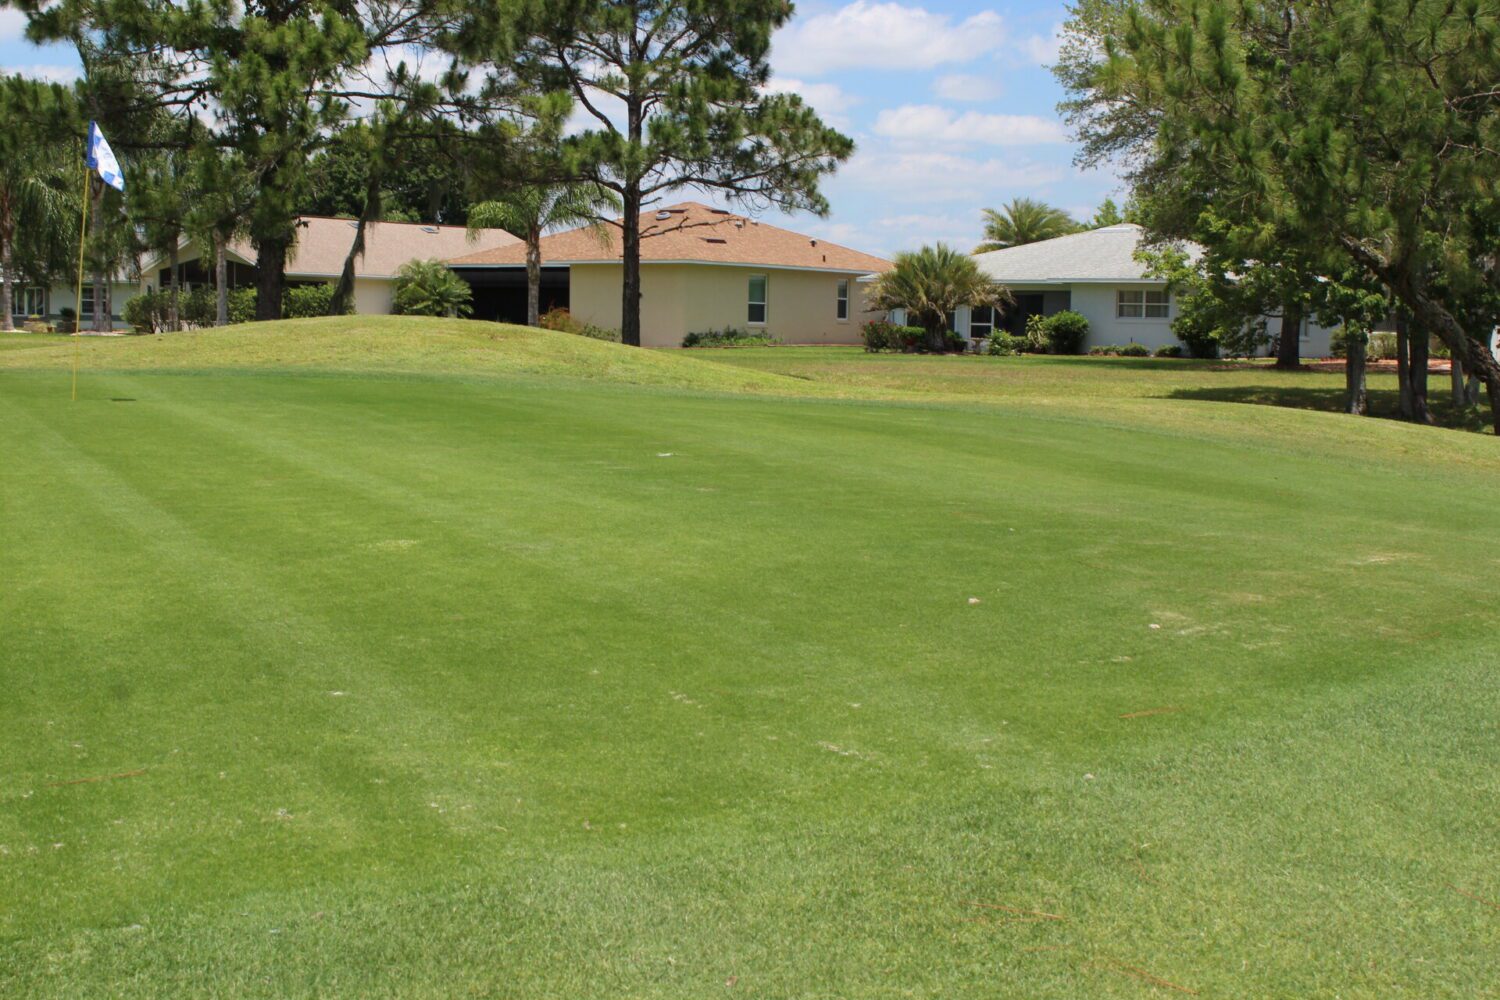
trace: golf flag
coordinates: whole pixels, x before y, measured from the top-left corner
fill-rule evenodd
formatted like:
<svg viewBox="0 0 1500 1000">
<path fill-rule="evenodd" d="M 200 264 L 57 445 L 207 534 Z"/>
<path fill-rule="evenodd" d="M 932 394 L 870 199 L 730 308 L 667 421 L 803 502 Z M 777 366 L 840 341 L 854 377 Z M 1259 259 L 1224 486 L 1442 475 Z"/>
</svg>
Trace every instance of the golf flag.
<svg viewBox="0 0 1500 1000">
<path fill-rule="evenodd" d="M 114 153 L 94 121 L 90 121 L 88 133 L 86 163 L 88 167 L 98 173 L 103 182 L 123 193 L 125 186 L 123 173 Z"/>
</svg>

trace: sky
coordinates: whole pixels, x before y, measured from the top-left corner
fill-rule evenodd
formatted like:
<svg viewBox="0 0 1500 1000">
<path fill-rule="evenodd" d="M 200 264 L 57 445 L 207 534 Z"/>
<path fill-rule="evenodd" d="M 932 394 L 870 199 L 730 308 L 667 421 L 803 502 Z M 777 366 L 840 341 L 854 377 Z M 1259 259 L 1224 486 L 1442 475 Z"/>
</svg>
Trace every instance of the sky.
<svg viewBox="0 0 1500 1000">
<path fill-rule="evenodd" d="M 981 240 L 981 211 L 1018 196 L 1039 198 L 1086 218 L 1106 196 L 1123 201 L 1119 180 L 1108 171 L 1082 171 L 1072 164 L 1076 149 L 1054 107 L 1064 96 L 1047 67 L 1056 56 L 1057 34 L 1066 13 L 1062 0 L 1021 0 L 993 3 L 970 0 L 805 0 L 773 41 L 771 89 L 798 93 L 829 123 L 854 138 L 857 152 L 821 187 L 832 208 L 827 218 L 766 212 L 763 220 L 882 256 L 940 240 L 967 250 Z M 33 47 L 22 38 L 23 17 L 0 9 L 0 71 L 67 80 L 77 71 L 70 49 Z"/>
</svg>

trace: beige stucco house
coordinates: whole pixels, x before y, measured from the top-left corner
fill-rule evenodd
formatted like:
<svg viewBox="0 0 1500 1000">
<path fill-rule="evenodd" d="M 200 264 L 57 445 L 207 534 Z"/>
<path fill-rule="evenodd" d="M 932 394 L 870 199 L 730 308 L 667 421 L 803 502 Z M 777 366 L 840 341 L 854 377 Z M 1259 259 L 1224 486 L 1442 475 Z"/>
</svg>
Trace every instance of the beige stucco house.
<svg viewBox="0 0 1500 1000">
<path fill-rule="evenodd" d="M 641 323 L 643 347 L 677 347 L 688 333 L 731 327 L 765 331 L 786 344 L 859 343 L 861 322 L 873 315 L 864 303 L 869 284 L 857 279 L 891 268 L 887 260 L 706 205 L 688 201 L 641 215 Z M 617 226 L 579 228 L 545 237 L 541 244 L 544 269 L 542 307 L 565 306 L 581 321 L 615 329 L 621 325 L 623 270 Z M 475 318 L 524 323 L 525 295 L 524 244 L 464 254 L 449 261 L 449 266 L 474 287 Z"/>
<path fill-rule="evenodd" d="M 395 278 L 401 266 L 412 260 L 445 260 L 459 254 L 496 249 L 521 243 L 520 239 L 501 229 L 482 229 L 470 234 L 464 227 L 378 221 L 367 226 L 364 255 L 355 264 L 355 312 L 370 316 L 391 313 Z M 332 282 L 338 280 L 357 231 L 354 220 L 302 216 L 298 221 L 295 244 L 285 265 L 288 284 Z M 180 279 L 184 288 L 214 284 L 213 256 L 201 257 L 198 245 L 185 240 L 179 258 Z M 254 284 L 256 255 L 248 239 L 238 239 L 227 247 L 230 287 Z M 167 286 L 171 267 L 164 257 L 149 262 L 143 269 L 146 287 L 160 289 Z"/>
</svg>

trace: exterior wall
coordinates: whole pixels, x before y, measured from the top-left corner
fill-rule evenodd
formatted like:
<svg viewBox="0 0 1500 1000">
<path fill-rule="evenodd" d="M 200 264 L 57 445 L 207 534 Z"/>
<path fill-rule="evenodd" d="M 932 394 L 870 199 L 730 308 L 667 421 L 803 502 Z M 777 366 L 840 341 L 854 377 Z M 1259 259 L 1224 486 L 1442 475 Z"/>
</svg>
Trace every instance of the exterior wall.
<svg viewBox="0 0 1500 1000">
<path fill-rule="evenodd" d="M 356 314 L 365 315 L 385 315 L 393 312 L 394 280 L 373 278 L 356 278 L 354 290 L 354 306 Z"/>
<path fill-rule="evenodd" d="M 66 308 L 77 311 L 77 287 L 70 285 L 55 285 L 48 289 L 46 321 L 56 324 L 61 321 L 61 309 Z M 127 325 L 122 318 L 125 304 L 142 290 L 136 282 L 117 282 L 110 284 L 110 304 L 113 329 L 124 329 Z M 92 312 L 83 318 L 84 330 L 92 329 Z M 18 317 L 18 326 L 22 320 Z"/>
<path fill-rule="evenodd" d="M 766 332 L 788 344 L 859 344 L 861 322 L 875 315 L 864 307 L 868 284 L 857 281 L 858 275 L 833 272 L 692 264 L 647 264 L 642 267 L 642 344 L 651 347 L 678 347 L 687 333 L 730 326 Z M 619 265 L 575 265 L 571 267 L 570 293 L 571 313 L 580 320 L 613 328 L 620 327 L 623 268 Z M 749 279 L 757 274 L 767 277 L 767 318 L 764 324 L 748 323 Z M 849 310 L 846 320 L 836 319 L 838 281 L 848 280 Z"/>
</svg>

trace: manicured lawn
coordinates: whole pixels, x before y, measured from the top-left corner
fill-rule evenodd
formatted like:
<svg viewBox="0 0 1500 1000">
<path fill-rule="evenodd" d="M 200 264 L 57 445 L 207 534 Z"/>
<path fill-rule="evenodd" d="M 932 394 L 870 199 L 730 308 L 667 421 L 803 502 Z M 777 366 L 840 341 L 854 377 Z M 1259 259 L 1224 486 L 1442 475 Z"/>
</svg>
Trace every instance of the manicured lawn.
<svg viewBox="0 0 1500 1000">
<path fill-rule="evenodd" d="M 75 997 L 1133 997 L 1464 998 L 1500 996 L 1500 741 L 1496 653 L 1500 469 L 1492 438 L 1314 413 L 1178 399 L 1038 403 L 1043 397 L 922 403 L 911 386 L 830 385 L 732 367 L 757 355 L 641 352 L 505 328 L 360 320 L 87 344 L 79 402 L 67 401 L 66 352 L 0 352 L 0 685 L 0 995 Z"/>
</svg>

